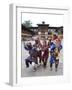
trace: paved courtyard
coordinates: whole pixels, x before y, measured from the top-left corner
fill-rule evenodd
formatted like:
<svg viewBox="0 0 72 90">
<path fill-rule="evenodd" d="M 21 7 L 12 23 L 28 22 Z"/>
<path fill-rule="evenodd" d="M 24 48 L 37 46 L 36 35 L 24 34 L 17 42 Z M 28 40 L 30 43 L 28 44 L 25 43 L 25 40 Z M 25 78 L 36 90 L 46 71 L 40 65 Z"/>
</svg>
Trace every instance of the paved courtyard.
<svg viewBox="0 0 72 90">
<path fill-rule="evenodd" d="M 29 68 L 26 68 L 25 63 L 25 59 L 29 54 L 27 53 L 29 52 L 25 50 L 24 47 L 24 42 L 22 42 L 22 63 L 21 67 L 22 71 L 21 69 L 21 75 L 22 77 L 26 77 L 39 76 L 52 76 L 59 75 L 63 75 L 63 50 L 61 50 L 60 57 L 60 61 L 57 73 L 55 70 L 55 64 L 53 65 L 53 69 L 54 70 L 50 71 L 49 63 L 49 59 L 48 61 L 47 66 L 46 68 L 43 68 L 43 65 L 39 66 L 38 65 L 37 71 L 34 72 L 33 70 L 33 66 L 31 64 Z M 33 42 L 32 41 L 32 43 L 33 43 Z"/>
</svg>

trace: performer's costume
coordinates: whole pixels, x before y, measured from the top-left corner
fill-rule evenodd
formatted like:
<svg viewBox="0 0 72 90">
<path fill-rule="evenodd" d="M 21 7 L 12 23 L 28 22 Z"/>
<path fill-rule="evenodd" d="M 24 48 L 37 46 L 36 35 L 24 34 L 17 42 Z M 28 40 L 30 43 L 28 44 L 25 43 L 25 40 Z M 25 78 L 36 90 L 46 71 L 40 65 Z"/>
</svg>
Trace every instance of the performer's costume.
<svg viewBox="0 0 72 90">
<path fill-rule="evenodd" d="M 56 72 L 58 67 L 59 61 L 59 54 L 58 49 L 55 53 L 55 64 Z"/>
<path fill-rule="evenodd" d="M 53 51 L 54 51 L 56 47 L 56 45 L 52 42 L 51 41 L 50 50 Z"/>
<path fill-rule="evenodd" d="M 43 49 L 42 53 L 43 52 L 42 56 L 42 60 L 45 68 L 46 66 L 49 54 L 48 46 L 46 45 L 42 47 Z"/>
<path fill-rule="evenodd" d="M 51 53 L 50 56 L 50 63 L 54 63 L 55 61 L 54 51 L 49 52 Z"/>
<path fill-rule="evenodd" d="M 50 42 L 50 67 L 52 70 L 52 66 L 54 62 L 55 64 L 55 58 L 54 53 L 56 46 L 53 42 Z"/>
<path fill-rule="evenodd" d="M 42 47 L 41 43 L 37 43 L 37 45 L 35 42 L 34 46 L 36 47 L 37 53 L 37 58 L 39 58 L 39 63 L 41 63 L 42 55 L 41 57 L 42 53 L 41 48 Z"/>
<path fill-rule="evenodd" d="M 57 72 L 57 68 L 59 63 L 59 53 L 62 48 L 62 47 L 61 43 L 59 46 L 57 46 L 52 42 L 50 45 L 50 66 L 52 69 L 52 64 L 55 63 L 55 66 Z M 56 49 L 57 47 L 58 51 L 56 53 Z"/>
<path fill-rule="evenodd" d="M 31 65 L 33 61 L 36 65 L 38 63 L 37 60 L 37 52 L 36 48 L 29 45 L 27 45 L 26 44 L 25 49 L 29 51 L 29 55 L 25 60 L 26 67 L 29 67 L 29 62 Z"/>
</svg>

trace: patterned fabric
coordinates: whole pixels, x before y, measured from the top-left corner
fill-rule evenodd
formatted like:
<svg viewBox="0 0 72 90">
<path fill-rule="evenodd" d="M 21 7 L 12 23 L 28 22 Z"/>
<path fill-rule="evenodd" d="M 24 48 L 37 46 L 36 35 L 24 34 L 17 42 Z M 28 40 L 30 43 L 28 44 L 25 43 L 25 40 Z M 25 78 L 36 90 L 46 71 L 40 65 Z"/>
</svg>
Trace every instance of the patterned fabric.
<svg viewBox="0 0 72 90">
<path fill-rule="evenodd" d="M 56 56 L 52 55 L 50 57 L 50 63 L 54 63 L 55 61 L 55 57 Z"/>
</svg>

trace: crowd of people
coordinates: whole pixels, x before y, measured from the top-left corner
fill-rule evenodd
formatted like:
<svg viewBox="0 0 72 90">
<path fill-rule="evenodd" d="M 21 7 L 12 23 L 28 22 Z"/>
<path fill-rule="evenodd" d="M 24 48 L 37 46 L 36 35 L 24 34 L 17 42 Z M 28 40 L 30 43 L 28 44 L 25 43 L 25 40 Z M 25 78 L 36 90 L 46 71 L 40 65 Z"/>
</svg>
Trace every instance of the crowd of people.
<svg viewBox="0 0 72 90">
<path fill-rule="evenodd" d="M 48 61 L 49 63 L 51 72 L 53 68 L 52 69 L 54 63 L 55 65 L 55 71 L 59 70 L 58 69 L 59 61 L 59 57 L 60 51 L 62 48 L 61 40 L 58 38 L 54 39 L 54 40 L 51 38 L 50 38 L 47 40 L 45 40 L 45 39 L 41 41 L 38 37 L 36 40 L 35 38 L 35 43 L 32 45 L 30 42 L 25 44 L 24 47 L 29 53 L 29 55 L 25 60 L 25 64 L 28 69 L 30 64 L 33 65 L 33 70 L 36 71 L 39 65 L 43 65 L 44 68 L 48 67 L 47 66 Z"/>
</svg>

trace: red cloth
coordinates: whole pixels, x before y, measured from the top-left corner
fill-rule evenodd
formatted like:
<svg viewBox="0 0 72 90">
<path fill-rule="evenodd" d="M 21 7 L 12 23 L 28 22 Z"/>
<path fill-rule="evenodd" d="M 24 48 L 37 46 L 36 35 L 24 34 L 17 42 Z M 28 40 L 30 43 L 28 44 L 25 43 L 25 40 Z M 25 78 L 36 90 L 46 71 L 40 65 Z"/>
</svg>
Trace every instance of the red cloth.
<svg viewBox="0 0 72 90">
<path fill-rule="evenodd" d="M 47 60 L 49 55 L 48 46 L 49 45 L 43 45 L 42 49 L 43 47 L 43 52 L 44 52 L 42 56 L 42 60 L 43 59 Z"/>
</svg>

